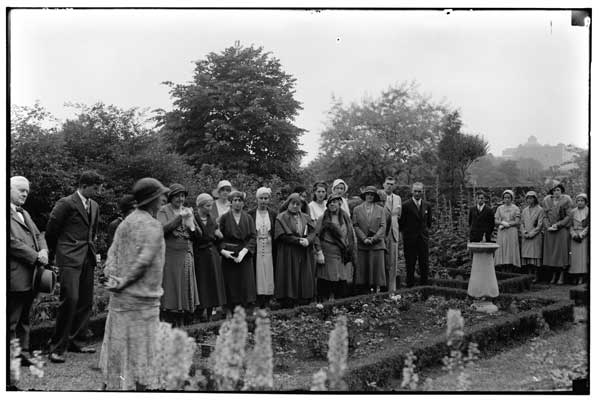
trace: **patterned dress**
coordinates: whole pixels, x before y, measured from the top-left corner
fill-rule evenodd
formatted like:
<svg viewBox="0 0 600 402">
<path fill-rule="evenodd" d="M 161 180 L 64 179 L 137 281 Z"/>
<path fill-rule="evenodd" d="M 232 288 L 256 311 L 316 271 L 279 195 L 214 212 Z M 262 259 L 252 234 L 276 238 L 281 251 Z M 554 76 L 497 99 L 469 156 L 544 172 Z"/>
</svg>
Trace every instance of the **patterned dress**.
<svg viewBox="0 0 600 402">
<path fill-rule="evenodd" d="M 589 272 L 589 210 L 587 206 L 582 209 L 576 208 L 571 211 L 571 216 L 572 222 L 570 230 L 571 235 L 579 234 L 584 239 L 578 241 L 571 239 L 571 263 L 569 271 L 570 274 L 584 274 Z"/>
<path fill-rule="evenodd" d="M 160 209 L 156 217 L 163 225 L 166 246 L 163 282 L 164 294 L 161 303 L 162 309 L 173 311 L 182 311 L 193 312 L 199 304 L 199 299 L 194 264 L 192 236 L 199 236 L 198 223 L 194 232 L 183 226 L 182 221 L 175 221 L 176 214 L 171 204 L 167 204 Z"/>
<path fill-rule="evenodd" d="M 255 221 L 257 236 L 256 259 L 256 273 L 257 295 L 274 295 L 274 279 L 273 256 L 272 249 L 273 245 L 272 238 L 270 233 L 271 229 L 271 222 L 268 210 L 256 210 L 256 223 Z"/>
<path fill-rule="evenodd" d="M 498 207 L 495 214 L 495 220 L 498 225 L 503 221 L 508 222 L 511 226 L 498 231 L 497 238 L 497 242 L 499 246 L 495 253 L 494 262 L 496 266 L 501 265 L 512 265 L 517 267 L 521 267 L 521 261 L 519 249 L 518 227 L 519 227 L 521 214 L 519 209 L 515 204 L 505 205 L 503 204 Z"/>
<path fill-rule="evenodd" d="M 531 207 L 525 207 L 521 214 L 521 225 L 522 239 L 521 256 L 523 265 L 533 265 L 538 267 L 541 266 L 542 260 L 542 255 L 543 237 L 542 233 L 543 223 L 543 208 L 538 205 Z M 525 238 L 524 233 L 526 232 L 533 237 Z"/>
<path fill-rule="evenodd" d="M 109 249 L 104 273 L 124 278 L 135 277 L 142 273 L 137 280 L 121 292 L 111 294 L 100 356 L 99 366 L 102 371 L 104 383 L 109 390 L 135 390 L 137 383 L 153 388 L 157 380 L 154 369 L 156 335 L 158 334 L 160 297 L 163 293 L 162 280 L 165 251 L 165 244 L 162 225 L 147 212 L 135 209 L 118 227 L 115 233 L 114 241 Z"/>
</svg>

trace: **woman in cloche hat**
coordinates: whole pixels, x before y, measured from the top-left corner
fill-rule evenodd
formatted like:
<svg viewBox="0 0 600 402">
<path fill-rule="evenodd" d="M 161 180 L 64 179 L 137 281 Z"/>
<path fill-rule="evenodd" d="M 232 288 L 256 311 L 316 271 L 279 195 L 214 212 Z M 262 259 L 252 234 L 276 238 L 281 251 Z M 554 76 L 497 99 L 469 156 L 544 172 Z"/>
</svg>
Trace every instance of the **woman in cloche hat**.
<svg viewBox="0 0 600 402">
<path fill-rule="evenodd" d="M 545 214 L 544 225 L 545 233 L 544 233 L 543 256 L 542 266 L 549 268 L 554 275 L 550 283 L 557 284 L 564 284 L 564 273 L 569 263 L 569 230 L 568 230 L 570 219 L 569 212 L 573 205 L 571 197 L 565 194 L 564 186 L 558 180 L 551 180 L 548 186 L 549 190 L 548 194 L 543 200 L 541 204 Z"/>
<path fill-rule="evenodd" d="M 358 259 L 355 272 L 355 284 L 369 289 L 373 289 L 378 292 L 381 286 L 386 286 L 385 261 L 385 248 L 386 216 L 384 208 L 376 204 L 380 199 L 377 189 L 373 186 L 367 186 L 360 195 L 364 202 L 353 209 L 353 223 L 357 239 L 358 253 Z"/>
<path fill-rule="evenodd" d="M 577 280 L 577 284 L 583 283 L 586 275 L 589 274 L 589 227 L 590 223 L 589 216 L 588 197 L 584 192 L 575 196 L 576 206 L 570 213 L 571 219 L 571 226 L 570 230 L 571 240 L 571 261 L 569 273 L 576 276 Z"/>
<path fill-rule="evenodd" d="M 535 191 L 530 191 L 526 193 L 525 198 L 527 205 L 521 212 L 521 234 L 522 236 L 521 251 L 522 266 L 531 274 L 536 275 L 535 282 L 539 279 L 539 274 L 538 270 L 541 266 L 542 262 L 542 254 L 543 238 L 542 234 L 543 224 L 543 209 L 539 204 L 538 198 Z"/>
<path fill-rule="evenodd" d="M 156 355 L 155 351 L 156 339 L 159 332 L 159 306 L 162 293 L 162 282 L 165 245 L 162 225 L 154 217 L 166 200 L 165 195 L 169 190 L 154 178 L 144 178 L 135 183 L 132 193 L 136 202 L 136 209 L 126 216 L 115 232 L 115 240 L 109 248 L 105 268 L 105 274 L 109 279 L 105 286 L 112 292 L 109 303 L 99 364 L 102 374 L 103 388 L 111 390 L 137 390 L 140 386 L 154 389 L 159 385 L 155 383 L 156 378 L 148 368 L 154 366 Z"/>
<path fill-rule="evenodd" d="M 497 238 L 497 242 L 499 246 L 494 255 L 494 262 L 496 266 L 501 266 L 508 267 L 510 271 L 521 267 L 521 261 L 519 247 L 518 233 L 521 221 L 521 214 L 520 210 L 514 203 L 514 191 L 506 189 L 502 194 L 503 204 L 496 209 L 495 216 L 495 223 L 498 227 Z"/>
</svg>

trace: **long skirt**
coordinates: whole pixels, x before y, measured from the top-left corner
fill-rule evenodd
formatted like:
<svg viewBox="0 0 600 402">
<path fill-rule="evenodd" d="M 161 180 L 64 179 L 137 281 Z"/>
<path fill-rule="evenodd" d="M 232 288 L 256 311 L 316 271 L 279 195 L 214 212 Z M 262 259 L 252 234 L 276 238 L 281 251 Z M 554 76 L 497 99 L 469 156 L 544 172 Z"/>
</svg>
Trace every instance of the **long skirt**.
<svg viewBox="0 0 600 402">
<path fill-rule="evenodd" d="M 101 350 L 99 364 L 107 390 L 136 390 L 136 383 L 144 385 L 151 389 L 156 387 L 157 378 L 155 369 L 153 364 L 155 360 L 155 345 L 159 324 L 159 307 L 145 307 L 139 310 L 123 311 L 118 311 L 112 308 L 113 303 L 112 296 L 105 325 L 104 337 Z"/>
<path fill-rule="evenodd" d="M 257 294 L 262 295 L 274 295 L 274 274 L 272 248 L 272 240 L 270 236 L 257 238 L 256 265 L 256 274 Z"/>
<path fill-rule="evenodd" d="M 327 241 L 322 241 L 321 245 L 325 260 L 325 263 L 317 265 L 317 278 L 329 281 L 336 282 L 342 280 L 348 281 L 347 274 L 347 270 L 342 258 L 342 252 L 338 246 Z"/>
<path fill-rule="evenodd" d="M 521 261 L 519 247 L 518 231 L 516 227 L 511 227 L 507 229 L 499 230 L 497 236 L 497 243 L 500 247 L 495 251 L 494 263 L 496 266 L 501 265 L 512 265 L 517 267 L 521 267 Z"/>
<path fill-rule="evenodd" d="M 200 308 L 210 308 L 225 305 L 227 301 L 223 273 L 221 267 L 221 259 L 217 250 L 214 246 L 203 248 L 195 248 L 195 270 L 200 306 Z"/>
<path fill-rule="evenodd" d="M 252 303 L 256 301 L 256 283 L 252 256 L 248 254 L 244 258 L 240 263 L 236 263 L 234 260 L 223 257 L 221 259 L 221 263 L 225 285 L 227 303 L 231 305 L 236 305 Z"/>
<path fill-rule="evenodd" d="M 563 268 L 569 265 L 569 254 L 570 236 L 567 228 L 562 228 L 556 231 L 546 231 L 544 234 L 543 259 L 543 266 Z"/>
<path fill-rule="evenodd" d="M 309 247 L 305 247 L 283 243 L 279 243 L 276 254 L 275 279 L 275 297 L 278 299 L 310 299 L 314 296 L 315 286 L 314 276 L 315 264 L 313 250 Z"/>
<path fill-rule="evenodd" d="M 522 244 L 521 251 L 522 265 L 533 265 L 538 267 L 542 264 L 543 237 L 541 233 L 539 233 L 533 238 L 522 238 Z"/>
<path fill-rule="evenodd" d="M 386 286 L 385 259 L 385 250 L 383 249 L 378 250 L 364 249 L 358 249 L 358 260 L 356 265 L 355 278 L 355 283 L 358 285 L 381 286 Z"/>
<path fill-rule="evenodd" d="M 194 260 L 191 242 L 187 250 L 167 250 L 165 254 L 165 266 L 163 276 L 163 285 L 164 293 L 161 302 L 161 307 L 166 310 L 175 311 L 182 311 L 193 312 L 199 304 L 199 300 L 197 284 L 194 266 Z"/>
<path fill-rule="evenodd" d="M 569 270 L 569 274 L 585 274 L 589 272 L 589 237 L 585 237 L 581 242 L 571 241 L 571 264 Z"/>
</svg>

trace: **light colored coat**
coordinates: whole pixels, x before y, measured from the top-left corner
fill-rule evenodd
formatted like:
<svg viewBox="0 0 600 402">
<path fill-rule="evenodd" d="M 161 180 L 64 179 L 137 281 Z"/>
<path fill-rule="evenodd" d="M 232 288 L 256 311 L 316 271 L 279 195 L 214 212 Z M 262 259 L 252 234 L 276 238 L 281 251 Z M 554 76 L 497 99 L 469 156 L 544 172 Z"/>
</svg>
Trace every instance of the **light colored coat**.
<svg viewBox="0 0 600 402">
<path fill-rule="evenodd" d="M 9 258 L 10 268 L 9 291 L 27 291 L 32 289 L 32 284 L 34 268 L 34 264 L 37 259 L 39 250 L 47 248 L 46 242 L 27 211 L 23 210 L 23 215 L 25 222 L 21 221 L 17 213 L 10 208 L 10 241 Z"/>
</svg>

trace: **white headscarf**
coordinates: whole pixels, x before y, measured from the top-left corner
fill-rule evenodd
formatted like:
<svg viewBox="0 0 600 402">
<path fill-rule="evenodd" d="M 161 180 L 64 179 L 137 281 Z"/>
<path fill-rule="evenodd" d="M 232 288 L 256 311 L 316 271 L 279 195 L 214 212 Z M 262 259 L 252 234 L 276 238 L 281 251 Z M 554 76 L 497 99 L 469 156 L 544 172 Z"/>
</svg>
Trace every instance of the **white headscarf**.
<svg viewBox="0 0 600 402">
<path fill-rule="evenodd" d="M 344 185 L 345 189 L 343 194 L 347 193 L 348 187 L 344 180 L 340 179 L 336 179 L 333 183 L 332 188 L 332 193 L 333 191 L 337 185 L 342 184 Z"/>
<path fill-rule="evenodd" d="M 269 194 L 267 195 L 271 196 L 272 192 L 270 188 L 266 187 L 260 187 L 256 192 L 256 198 L 258 198 L 262 195 L 265 194 Z"/>
</svg>

